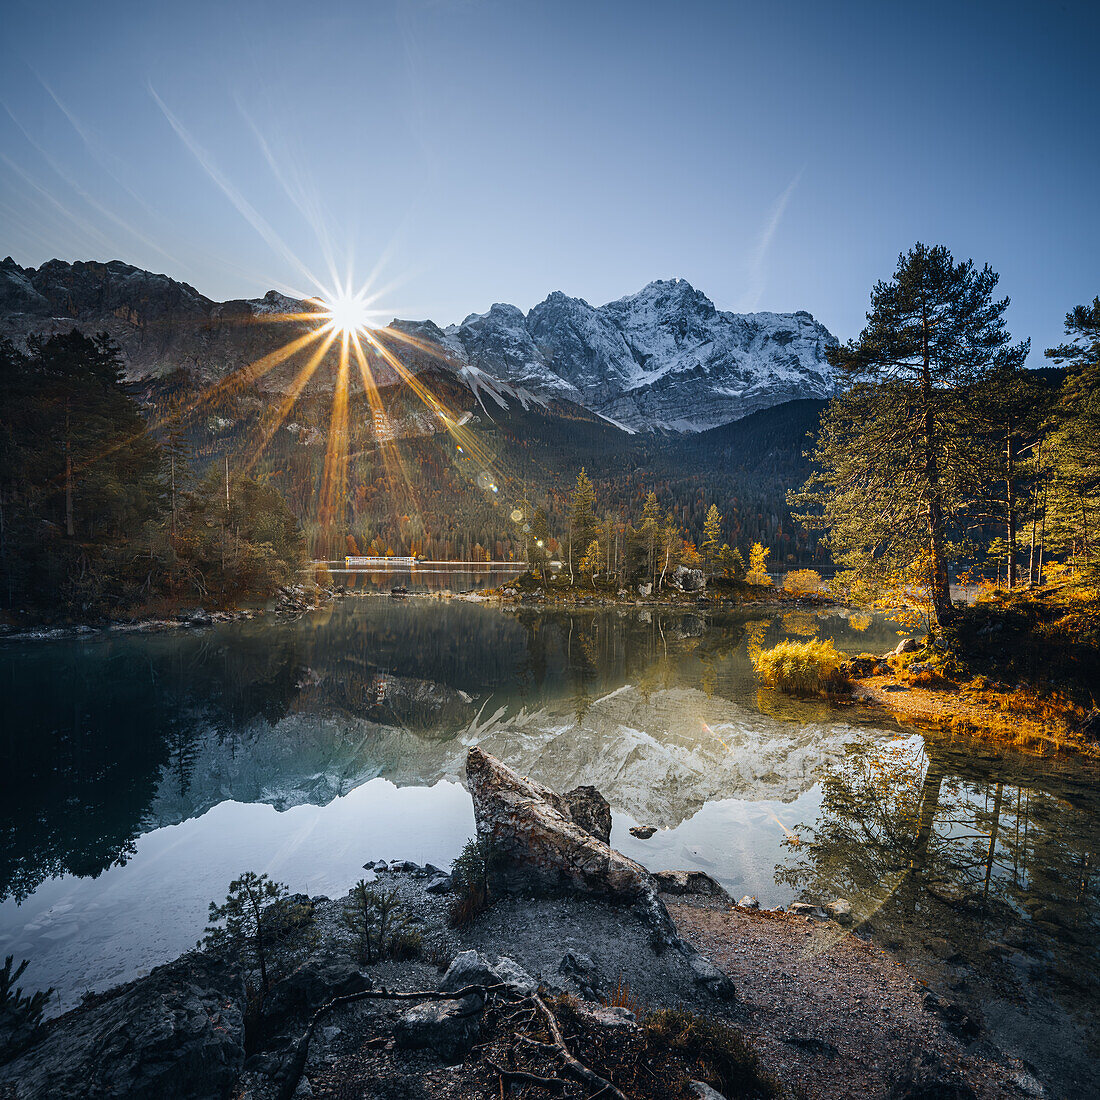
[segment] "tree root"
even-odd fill
[[[504,1079],[519,1081],[528,1084],[537,1085],[549,1091],[559,1092],[565,1088],[565,1082],[559,1078],[542,1077],[525,1071],[508,1069],[501,1066],[490,1059],[486,1059],[486,1064],[496,1072]]]
[[[311,1039],[322,1016],[334,1008],[366,999],[423,1001],[440,1000],[461,1000],[467,997],[478,997],[478,1003],[468,1014],[473,1015],[483,1010],[491,993],[500,993],[508,988],[504,983],[489,986],[472,985],[453,992],[434,990],[407,992],[390,991],[385,988],[366,990],[333,998],[315,1010],[304,1032],[297,1042],[278,1095],[280,1100],[290,1100],[303,1074]],[[548,1044],[524,1035],[516,1035],[517,1039],[555,1056],[561,1061],[563,1070],[578,1081],[597,1090],[590,1099],[607,1097],[611,1100],[629,1100],[614,1084],[579,1061],[570,1051],[553,1012],[537,992],[523,998],[519,1003],[531,1002],[544,1020],[552,1041]],[[522,1070],[505,1068],[488,1059],[487,1064],[502,1078],[539,1086],[552,1091],[562,1091],[566,1084],[561,1078],[543,1077]]]
[[[626,1096],[609,1081],[590,1069],[573,1056],[569,1050],[553,1013],[538,993],[532,995],[535,1003],[545,1020],[555,1048],[564,1065],[565,1070],[582,1082],[600,1089],[594,1096],[608,1095],[615,1100],[629,1100]]]

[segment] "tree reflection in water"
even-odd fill
[[[858,919],[866,921],[877,939],[915,958],[927,956],[958,998],[964,999],[972,983],[982,988],[982,999],[1004,998],[998,1013],[1024,1005],[1021,1028],[1043,1033],[1041,1019],[1052,997],[1067,1013],[1083,1015],[1094,1042],[1100,979],[1097,951],[1100,933],[1100,883],[1095,860],[1100,841],[1100,797],[1089,777],[1030,759],[992,754],[987,746],[929,734],[899,739],[887,745],[851,745],[842,764],[822,775],[820,819],[797,827],[801,844],[787,843],[791,858],[776,869],[776,880],[800,890],[807,900],[825,902],[837,896],[849,898]],[[1073,1072],[1093,1073],[1089,1063]]]

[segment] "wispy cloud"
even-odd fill
[[[110,252],[111,242],[100,230],[90,224],[87,219],[65,205],[60,199],[22,167],[5,154],[0,153],[0,159],[14,175],[18,177],[35,197],[71,224],[69,234],[72,241],[81,240],[80,248],[86,248],[91,245],[90,254]]]
[[[134,174],[130,168],[110,152],[96,132],[82,120],[39,73],[32,69],[35,77],[74,130],[89,153],[112,180],[149,215],[161,220],[163,216],[150,205],[128,182]]]
[[[742,312],[753,312],[758,308],[766,283],[765,268],[768,252],[790,200],[805,170],[802,167],[772,205],[768,217],[750,257],[748,279],[748,288],[738,307]]]
[[[238,211],[271,248],[303,276],[315,291],[324,291],[324,285],[304,264],[267,221],[220,170],[210,155],[168,107],[150,84],[149,91],[152,97],[177,135],[193,155],[210,178],[226,196]]]
[[[168,253],[157,243],[138,229],[131,221],[120,216],[93,196],[79,181],[73,173],[69,171],[60,163],[37,141],[20,121],[5,102],[2,106],[13,123],[22,134],[28,144],[64,183],[92,209],[102,217],[127,233],[146,247],[156,252],[173,263],[178,263],[175,257]],[[106,237],[100,237],[106,243]]]

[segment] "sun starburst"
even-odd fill
[[[371,326],[372,312],[369,307],[370,300],[364,290],[355,293],[345,290],[338,290],[325,297],[319,297],[312,300],[320,307],[320,313],[328,329],[342,336],[349,336],[365,332]]]

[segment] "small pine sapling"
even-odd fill
[[[288,951],[293,954],[312,945],[312,939],[303,932],[312,915],[310,906],[291,901],[287,885],[272,880],[266,875],[248,871],[230,883],[225,902],[220,905],[210,902],[209,923],[201,946],[217,951],[227,951],[237,955],[242,968],[249,1011],[258,1020],[263,1014],[264,999],[274,983],[282,974],[281,966]]]
[[[468,841],[457,859],[453,863],[451,873],[456,899],[451,905],[450,922],[454,927],[463,927],[489,906],[489,874],[492,863],[492,846],[489,838],[477,837]]]
[[[352,890],[352,905],[342,914],[345,925],[356,937],[360,960],[367,965],[389,956],[406,958],[416,953],[419,943],[415,935],[407,930],[412,916],[404,912],[397,887],[384,888],[370,885],[361,879]]]
[[[52,988],[25,994],[16,984],[28,966],[28,960],[24,960],[13,969],[14,956],[8,955],[0,972],[0,1062],[8,1060],[30,1045],[41,1026],[44,1011],[53,992]]]

